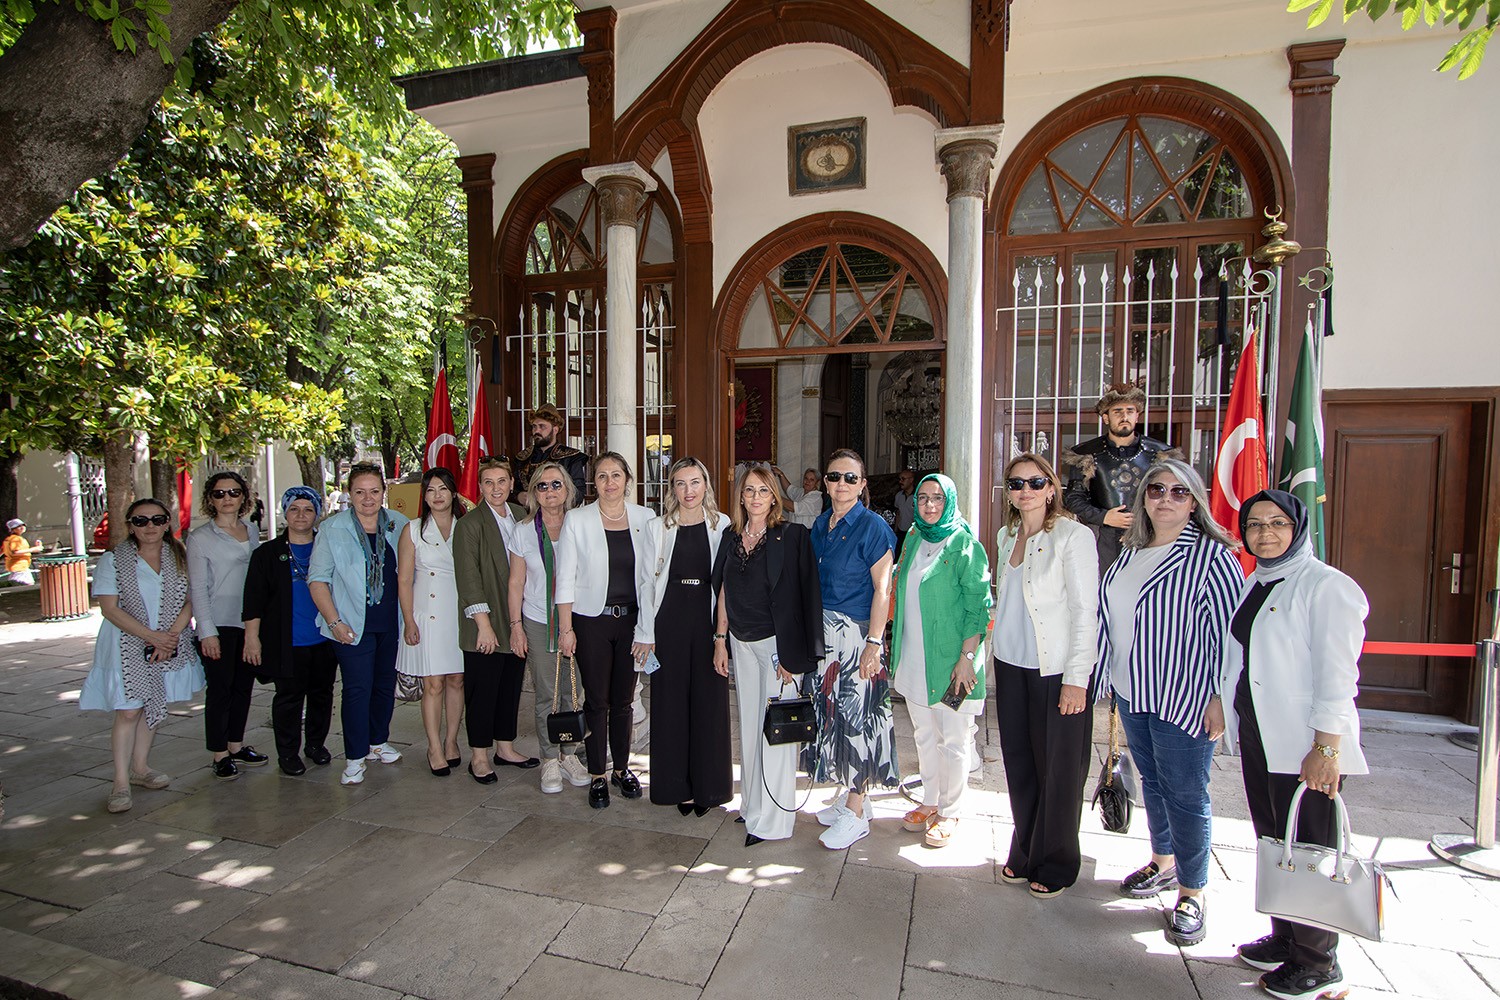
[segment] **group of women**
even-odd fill
[[[1204,939],[1212,811],[1207,785],[1216,741],[1237,743],[1256,833],[1279,836],[1299,782],[1324,795],[1302,806],[1299,838],[1332,844],[1340,775],[1365,773],[1354,700],[1366,602],[1355,582],[1313,557],[1305,507],[1291,494],[1264,490],[1240,509],[1240,531],[1258,566],[1247,581],[1234,554],[1238,544],[1209,517],[1203,482],[1187,463],[1161,458],[1137,490],[1121,557],[1101,574],[1091,533],[1063,509],[1061,481],[1043,456],[1023,453],[1007,462],[994,573],[946,475],[928,475],[916,485],[914,522],[896,564],[892,529],[864,505],[867,474],[859,454],[840,449],[825,464],[829,506],[808,528],[791,520],[774,469],[742,466],[727,511],[718,506],[707,467],[691,457],[673,463],[662,515],[630,502],[633,474],[625,457],[609,451],[593,460],[594,502],[578,507],[571,477],[555,462],[537,467],[518,508],[509,463],[491,457],[480,466],[481,503],[466,514],[446,469],[426,473],[416,521],[386,509],[380,468],[357,464],[349,477],[350,508],[321,522],[321,495],[296,486],[281,499],[288,530],[263,546],[245,525],[249,491],[235,473],[216,473],[204,493],[210,521],[189,535],[185,553],[159,501],[138,500],[127,513],[129,540],[100,562],[94,587],[106,617],[80,707],[114,710],[115,781],[109,810],[129,809],[131,786],[165,787],[146,757],[166,704],[207,685],[204,732],[217,777],[269,760],[242,741],[254,678],[274,678],[273,719],[279,764],[290,775],[326,763],[335,667],[343,682],[344,784],[361,782],[368,762],[400,759],[388,738],[398,672],[421,678],[429,771],[443,777],[463,761],[457,724],[467,715],[468,773],[481,784],[496,782],[495,767],[539,767],[542,792],[587,786],[590,807],[643,795],[629,758],[638,673],[651,674],[650,801],[701,816],[734,797],[728,678],[733,670],[741,737],[740,812],[747,847],[793,836],[799,746],[765,736],[767,704],[792,695],[810,698],[816,734],[799,755],[813,779],[845,790],[817,815],[825,847],[843,850],[870,833],[871,792],[898,784],[891,691],[905,702],[916,742],[922,799],[901,821],[934,848],[949,844],[961,824],[975,720],[993,690],[1014,828],[1001,876],[1045,900],[1075,884],[1082,864],[1079,835],[1096,697],[1118,712],[1140,780],[1151,844],[1151,859],[1120,882],[1120,893],[1141,899],[1176,888],[1165,935],[1180,946]],[[1239,949],[1272,996],[1314,996],[1339,982],[1335,934],[1277,920],[1270,935]],[[539,759],[514,748],[521,686],[531,673]],[[551,742],[547,715],[576,702],[581,685],[584,744]]]

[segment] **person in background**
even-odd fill
[[[131,788],[166,789],[172,778],[150,766],[148,757],[156,728],[165,717],[167,703],[187,700],[204,685],[204,675],[190,626],[193,613],[187,577],[187,557],[182,543],[173,536],[168,507],[151,497],[134,501],[126,511],[126,539],[99,559],[93,578],[93,590],[103,617],[90,670],[83,683],[78,703],[79,710],[113,712],[111,746],[114,766],[113,783],[106,809],[113,814],[127,811],[133,806]]]
[[[1298,783],[1308,784],[1298,813],[1297,841],[1335,847],[1338,832],[1333,797],[1342,787],[1344,775],[1370,772],[1360,744],[1359,716],[1355,704],[1368,601],[1356,581],[1315,557],[1306,506],[1293,493],[1264,489],[1242,505],[1239,516],[1242,538],[1257,562],[1232,618],[1226,642],[1219,690],[1209,707],[1208,724],[1211,737],[1223,732],[1231,750],[1238,745],[1243,783],[1256,836],[1282,838]],[[1236,949],[1242,963],[1264,972],[1258,983],[1269,995],[1285,1000],[1340,995],[1344,977],[1337,959],[1337,933],[1273,917],[1270,934]]]
[[[331,763],[332,755],[325,745],[330,727],[337,667],[335,644],[319,632],[308,580],[317,522],[322,512],[322,499],[316,490],[298,485],[286,490],[280,503],[286,527],[281,535],[256,549],[252,555],[246,579],[243,614],[245,633],[245,662],[256,668],[257,676],[270,677],[276,686],[271,711],[279,766],[284,774],[296,776],[306,772],[302,751],[319,767]]]
[[[898,474],[898,487],[893,496],[894,521],[893,526],[896,537],[895,559],[898,565],[906,536],[913,524],[915,515],[914,504],[914,496],[916,485],[916,473],[910,469],[902,469]]]
[[[39,542],[34,545],[29,545],[25,537],[26,523],[19,518],[13,518],[6,521],[7,533],[0,548],[3,553],[6,573],[10,582],[16,585],[28,586],[36,583],[31,569],[32,556],[42,551],[43,545]]]
[[[453,549],[454,527],[463,513],[453,475],[447,468],[439,466],[422,474],[420,516],[402,531],[398,545],[398,584],[402,613],[405,621],[404,642],[397,655],[397,672],[423,679],[421,707],[430,772],[435,776],[446,777],[461,760],[458,745],[458,731],[464,707],[464,663],[459,641],[459,613]],[[443,727],[445,707],[447,728]]]
[[[589,459],[580,451],[567,445],[565,439],[566,419],[558,408],[550,404],[544,404],[531,412],[528,419],[532,437],[532,443],[515,457],[515,482],[528,483],[538,467],[547,462],[555,462],[563,466],[573,480],[576,494],[581,503],[585,490],[585,480]]]
[[[252,491],[253,507],[248,520],[255,526],[257,539],[265,537],[265,506],[257,491]]]
[[[261,539],[244,520],[253,503],[244,479],[232,471],[221,471],[209,476],[203,492],[203,509],[211,519],[187,535],[188,570],[202,661],[207,679],[204,718],[207,749],[213,754],[213,772],[220,779],[237,779],[239,765],[262,766],[270,758],[243,743],[255,678],[255,669],[244,661],[243,591],[250,558]]]
[[[943,474],[925,476],[914,490],[916,517],[900,563],[890,659],[894,687],[904,698],[912,720],[923,791],[923,804],[905,814],[904,827],[923,834],[928,847],[945,847],[956,832],[968,783],[971,720],[983,710],[986,693],[983,660],[978,657],[992,606],[988,557],[959,510],[955,483]]]
[[[363,782],[368,759],[390,764],[400,761],[402,753],[388,742],[395,697],[397,652],[402,630],[395,545],[408,518],[383,506],[387,486],[380,465],[360,462],[351,467],[348,483],[351,509],[328,519],[316,536],[309,569],[309,590],[320,616],[320,633],[335,641],[342,680],[341,718],[346,762],[340,780],[343,785]]]

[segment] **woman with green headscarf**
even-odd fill
[[[985,697],[984,660],[979,654],[992,603],[987,555],[958,509],[955,484],[947,475],[931,474],[920,480],[915,495],[915,516],[904,543],[897,577],[891,660],[895,690],[903,696],[912,719],[923,792],[923,804],[907,813],[903,823],[908,830],[924,833],[928,846],[945,847],[956,832],[969,771],[969,750],[973,718],[982,712]]]

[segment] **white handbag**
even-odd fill
[[[1301,783],[1293,795],[1283,838],[1261,837],[1257,846],[1256,909],[1262,913],[1335,932],[1347,933],[1375,941],[1381,940],[1383,925],[1383,888],[1387,878],[1379,861],[1352,856],[1348,851],[1352,834],[1345,804],[1339,795],[1332,796],[1336,817],[1336,848],[1294,841],[1300,806],[1308,785]]]

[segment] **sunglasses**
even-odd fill
[[[824,476],[825,480],[831,483],[836,483],[841,479],[848,484],[856,484],[863,478],[860,473],[850,472],[841,473],[834,471],[827,471]]]
[[[1050,480],[1043,476],[1036,476],[1028,478],[1014,477],[1006,479],[1006,488],[1012,492],[1020,492],[1026,489],[1036,492],[1040,492],[1050,485]]]
[[[564,490],[564,483],[558,479],[554,481],[544,481],[533,484],[533,490],[540,492],[546,492],[554,490]]]
[[[1192,492],[1188,487],[1180,485],[1174,485],[1169,488],[1164,483],[1154,482],[1145,486],[1145,496],[1150,499],[1161,499],[1169,495],[1172,503],[1183,503],[1192,499]]]
[[[150,516],[142,515],[135,515],[128,518],[129,523],[137,527],[144,527],[148,525],[161,526],[165,526],[169,521],[169,516],[165,514],[159,514]]]
[[[243,490],[236,488],[231,488],[227,489],[214,489],[210,491],[210,496],[214,499],[235,498],[237,499],[243,496]]]

